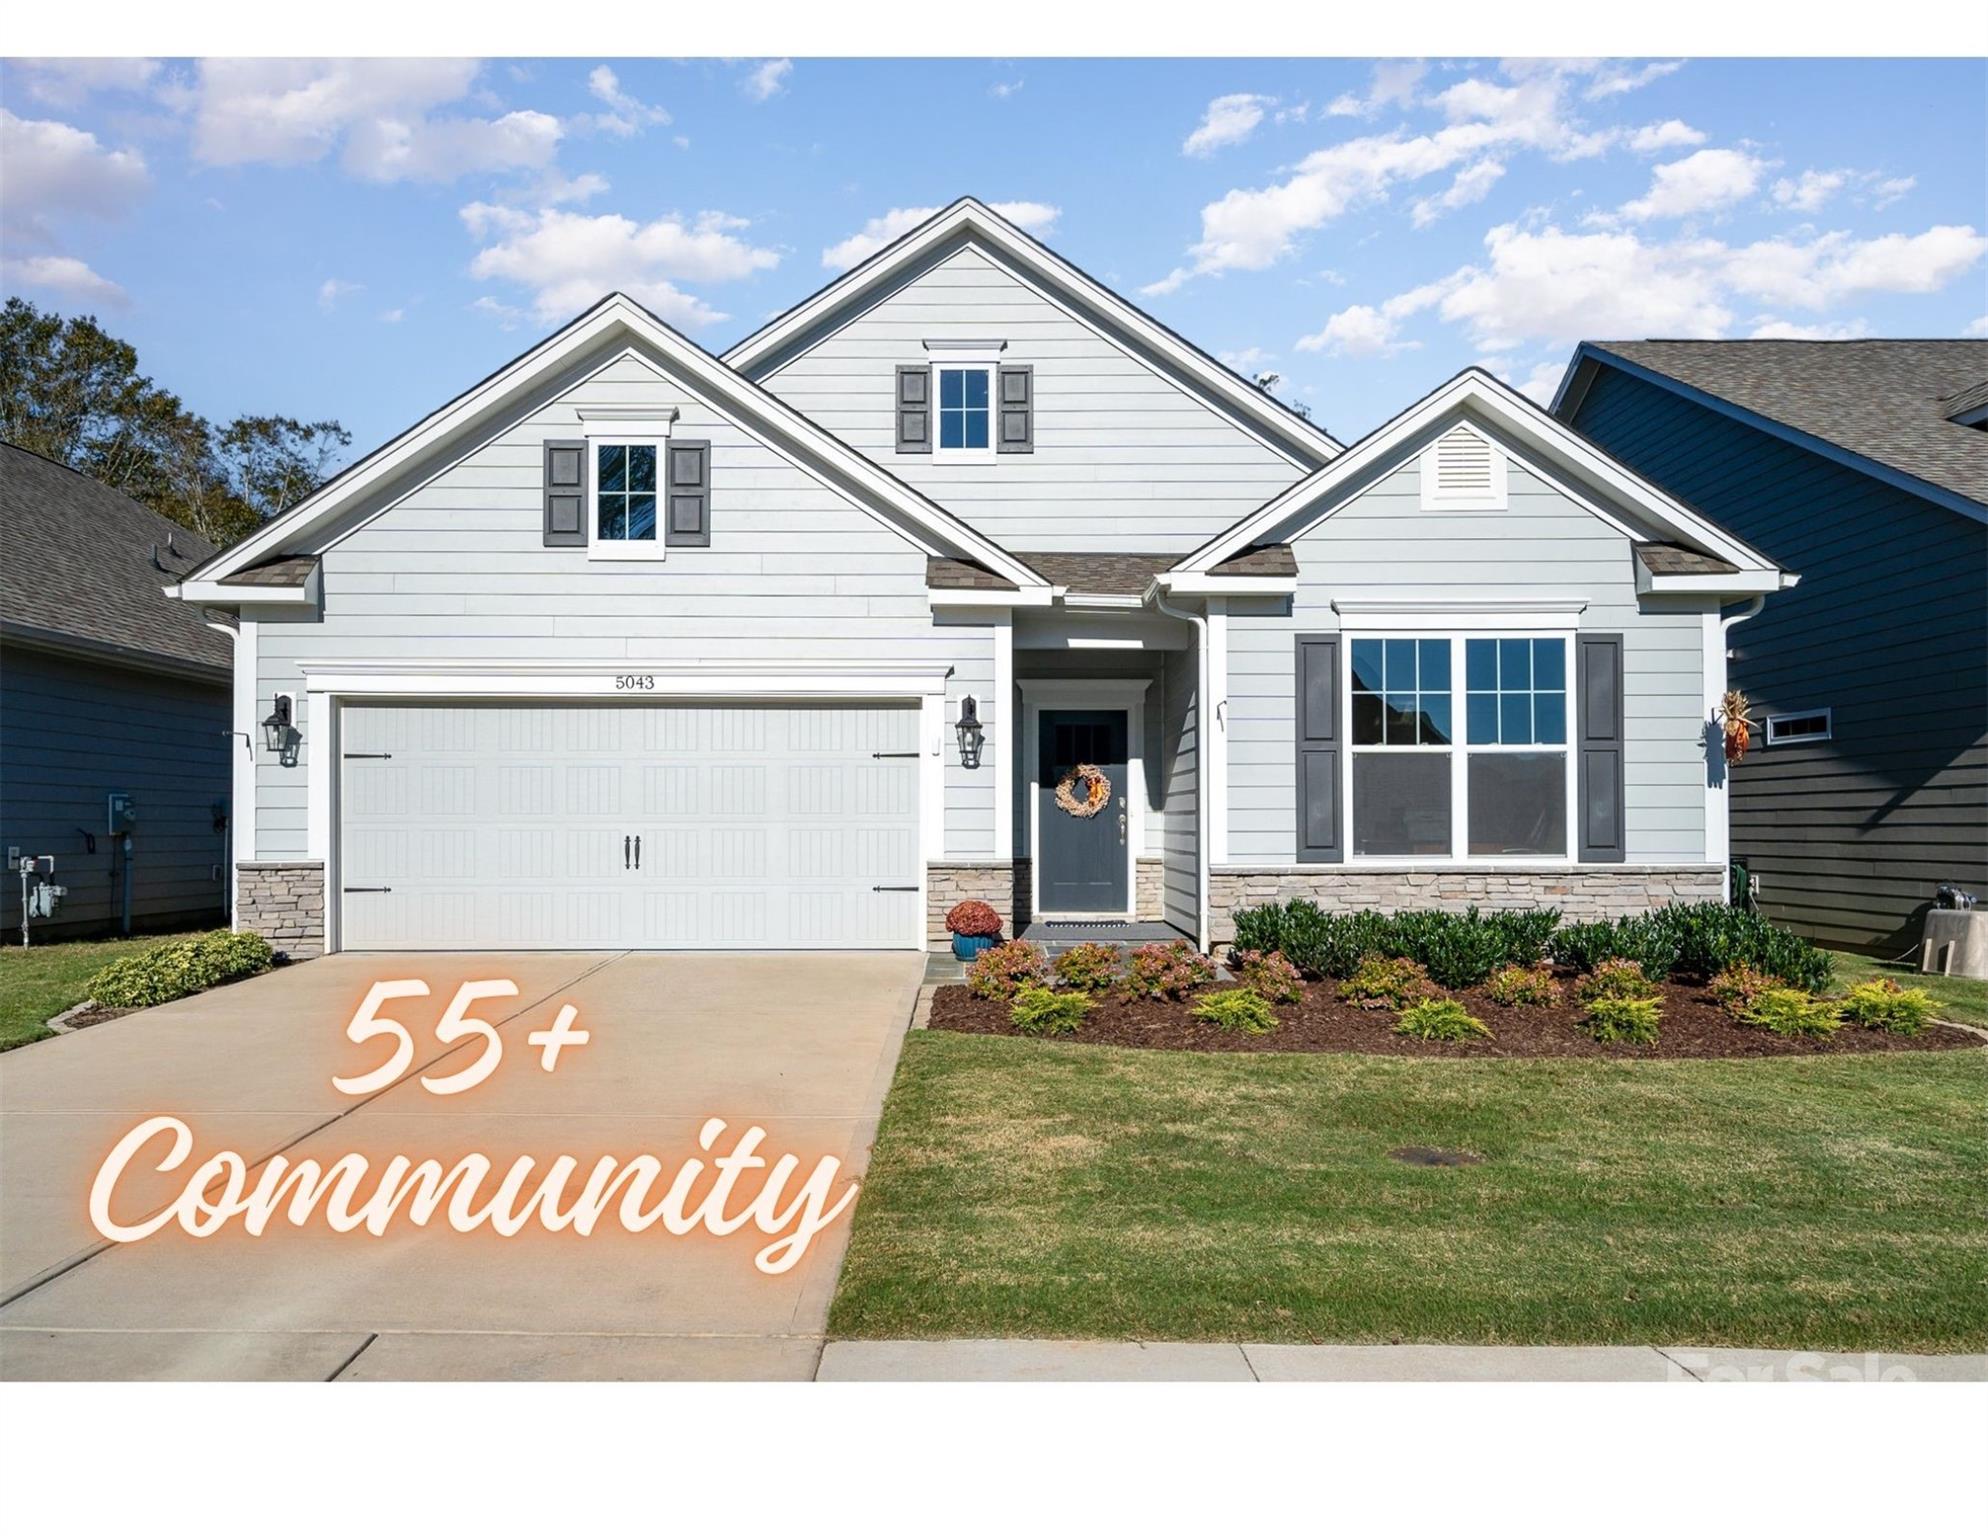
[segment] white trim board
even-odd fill
[[[1098,921],[1137,920],[1137,864],[1144,851],[1147,788],[1144,770],[1145,697],[1155,682],[1150,678],[1080,679],[1023,678],[1015,683],[1023,696],[1024,727],[1022,745],[1025,762],[1030,872],[1030,912],[1032,921],[1091,920]],[[1127,890],[1125,911],[1076,913],[1042,911],[1039,898],[1040,794],[1040,714],[1043,709],[1123,710],[1127,716],[1126,813]]]

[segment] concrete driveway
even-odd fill
[[[561,954],[335,956],[0,1055],[0,1379],[394,1379],[803,1379],[812,1374],[847,1233],[846,1214],[821,1235],[795,1270],[771,1278],[753,1267],[763,1237],[629,1233],[607,1222],[587,1238],[530,1228],[514,1238],[401,1225],[382,1238],[281,1225],[257,1240],[233,1230],[197,1240],[173,1225],[140,1242],[106,1245],[88,1221],[87,1193],[107,1150],[142,1118],[177,1114],[195,1133],[195,1153],[178,1173],[124,1181],[119,1219],[164,1206],[203,1156],[230,1147],[251,1161],[364,1153],[375,1170],[397,1152],[414,1159],[482,1151],[502,1170],[515,1158],[653,1153],[671,1173],[710,1116],[766,1128],[768,1155],[837,1156],[859,1178],[925,961],[917,954]],[[430,1029],[461,979],[512,979],[520,996],[474,1009],[499,1027],[506,1053],[492,1078],[456,1097],[433,1096],[416,1079],[443,1052]],[[342,1031],[375,980],[425,979],[433,994],[386,1007],[415,1033],[415,1069],[370,1100],[344,1095],[329,1080],[377,1065],[388,1045],[349,1043]],[[546,1074],[525,1039],[568,1003],[593,1037]],[[463,1066],[483,1047],[475,1039],[455,1045],[436,1077]]]

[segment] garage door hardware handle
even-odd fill
[[[381,886],[377,887],[342,887],[343,892],[347,894],[356,893],[390,893],[392,888],[388,886]]]
[[[346,760],[359,759],[390,759],[393,754],[389,752],[347,752],[342,755]]]
[[[640,835],[636,835],[634,841],[634,867],[639,870],[641,866],[641,846],[642,840]]]
[[[920,888],[915,885],[873,885],[872,892],[915,892]]]
[[[624,838],[624,870],[630,868],[630,850],[631,838],[625,835]]]
[[[892,751],[888,752],[880,751],[872,753],[873,759],[896,758],[917,758],[922,754],[914,749],[910,751]]]

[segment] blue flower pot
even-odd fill
[[[955,934],[952,938],[952,948],[956,958],[963,962],[971,962],[987,949],[994,947],[997,941],[993,936],[971,936]]]

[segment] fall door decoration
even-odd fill
[[[1055,790],[1055,800],[1059,807],[1074,818],[1090,818],[1102,811],[1109,802],[1112,787],[1108,776],[1094,764],[1080,763],[1063,775]]]

